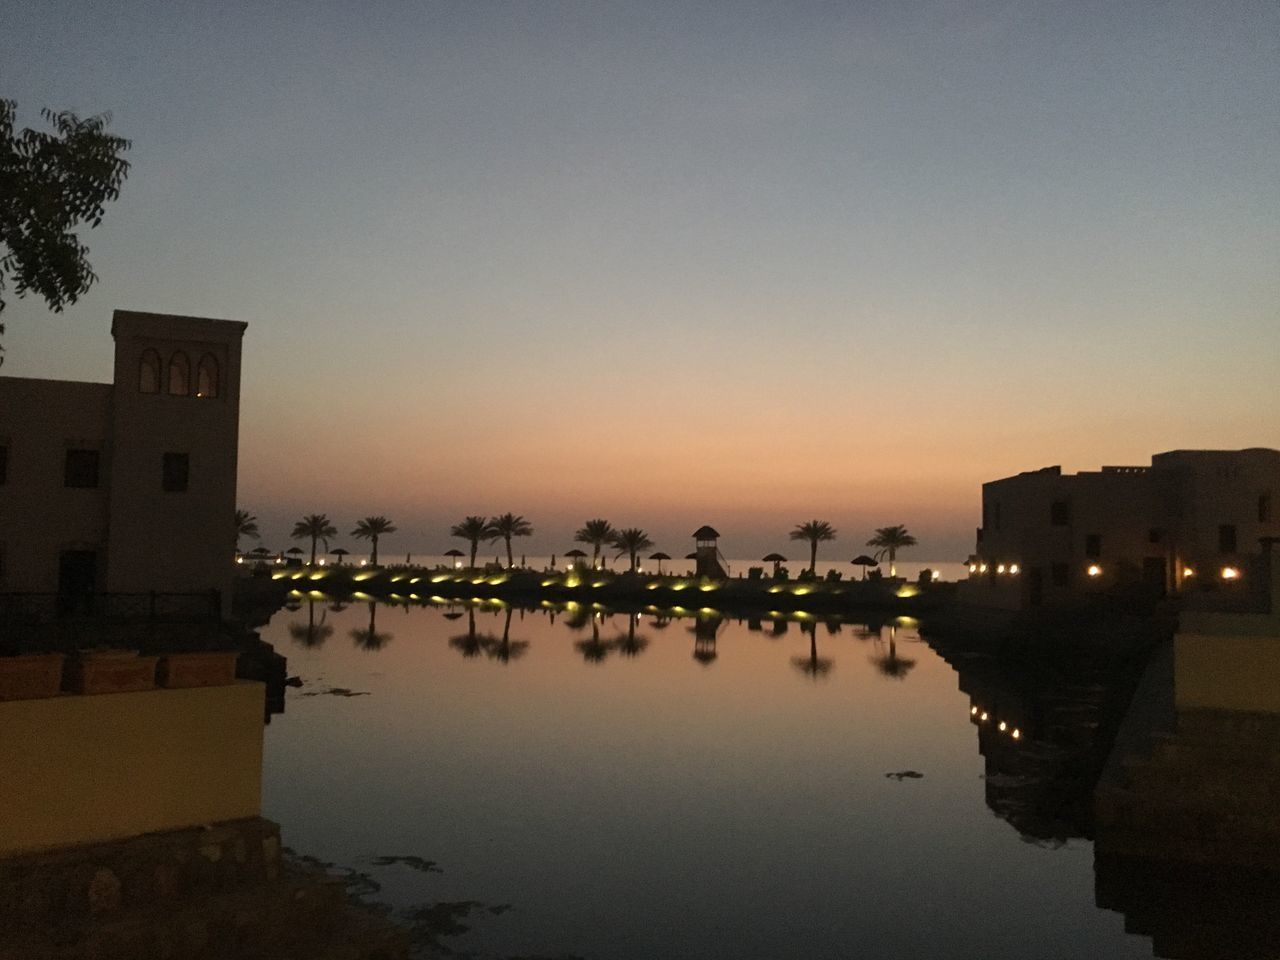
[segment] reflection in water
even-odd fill
[[[716,949],[659,894],[696,907],[707,929],[750,929],[761,942],[798,907],[782,891],[812,875],[833,893],[818,919],[827,938],[813,955],[842,956],[841,917],[869,929],[879,921],[838,891],[866,889],[903,879],[882,865],[912,863],[904,877],[929,891],[920,901],[939,926],[964,927],[971,904],[952,917],[949,905],[981,889],[989,922],[1027,938],[1055,928],[1068,956],[1140,956],[1149,944],[1122,935],[1117,917],[1080,911],[1091,902],[1124,913],[1128,929],[1151,936],[1158,957],[1262,958],[1280,941],[1280,894],[1276,858],[1280,726],[1253,716],[1216,717],[1169,708],[1164,732],[1137,749],[1122,730],[1137,713],[1150,713],[1154,687],[1135,692],[1143,663],[1126,660],[1036,660],[950,646],[908,621],[823,619],[824,640],[813,616],[758,613],[736,623],[717,610],[650,609],[615,612],[589,603],[542,606],[532,611],[473,604],[414,607],[414,642],[400,641],[385,654],[407,670],[428,662],[445,689],[462,683],[458,656],[523,663],[509,674],[522,695],[492,681],[460,689],[461,702],[484,702],[505,727],[475,739],[476,784],[450,750],[418,756],[384,789],[394,807],[426,804],[433,790],[447,791],[438,816],[473,810],[495,785],[523,797],[538,833],[484,819],[476,835],[501,835],[490,865],[486,846],[461,837],[447,857],[492,884],[445,894],[515,903],[524,917],[535,912],[513,889],[551,911],[555,895],[530,878],[551,874],[590,903],[602,926],[625,929],[640,947],[592,952],[591,956],[657,956],[630,919],[679,933],[670,957],[710,956]],[[740,818],[740,795],[773,814],[786,808],[760,770],[789,771],[780,778],[834,823],[850,789],[858,792],[860,829],[825,833],[819,850],[778,817]],[[900,949],[871,950],[876,956],[1016,957],[1054,954],[1052,945],[1014,949],[981,939],[963,944],[903,940]],[[574,789],[600,810],[621,809],[620,796],[644,798],[628,818],[583,820],[582,808],[567,804],[563,774],[511,758],[558,756],[573,753]],[[814,707],[827,711],[825,728],[857,748],[833,752],[819,737],[822,765],[795,755],[792,731],[805,729]],[[431,731],[462,713],[445,697],[429,723],[411,717],[428,702],[387,704],[372,681],[369,703],[412,730]],[[898,784],[889,805],[867,783],[916,762],[926,775],[918,785]],[[676,620],[690,629],[696,664],[719,663],[718,642],[725,642],[724,662],[707,675],[689,663],[686,633],[660,635]],[[326,627],[323,610],[310,610],[307,625],[282,619],[292,637]],[[1022,877],[1022,890],[985,891],[986,874]],[[736,868],[742,876],[710,895],[706,873]],[[348,647],[321,649],[298,641],[317,664],[352,653]],[[771,868],[755,880],[745,848],[767,850]],[[656,837],[663,852],[684,847],[675,864],[644,852]],[[758,927],[736,910],[744,902],[765,903]],[[786,664],[820,684],[778,683]],[[426,772],[420,794],[400,798],[420,764]],[[444,857],[433,845],[454,842],[435,835],[409,848]],[[586,670],[614,656],[635,663],[624,670]],[[486,611],[505,617],[500,632],[476,627]],[[609,912],[621,890],[638,899],[627,911]],[[634,862],[616,864],[600,850],[635,852]],[[512,755],[489,756],[515,730]],[[1094,807],[1110,782],[1125,794]],[[701,893],[689,900],[679,878],[687,874]],[[866,942],[879,946],[910,935],[897,931]],[[1155,683],[1172,704],[1172,673]],[[435,658],[439,649],[458,669],[449,676]],[[863,645],[857,657],[841,657],[836,647]],[[433,762],[463,785],[440,783]],[[601,896],[573,884],[588,874]],[[803,866],[793,863],[786,845],[805,851]],[[763,955],[737,941],[738,956]],[[794,621],[803,638],[783,639]],[[600,734],[583,741],[583,722]],[[987,868],[968,862],[976,849]],[[983,802],[999,819],[980,816]],[[981,834],[981,847],[960,847]],[[435,749],[419,736],[416,750]]]
[[[696,618],[691,631],[695,638],[693,657],[696,661],[705,666],[709,665],[718,657],[716,646],[718,632],[723,620],[719,615],[709,615],[700,611]]]
[[[803,673],[814,679],[827,676],[835,665],[831,658],[819,658],[816,641],[817,625],[817,620],[810,619],[800,623],[802,632],[807,633],[810,641],[810,652],[808,657],[798,656],[792,658],[792,665]]]
[[[334,628],[324,622],[328,613],[322,609],[319,623],[315,617],[317,602],[313,599],[307,599],[308,619],[307,624],[291,622],[288,627],[289,634],[292,639],[308,649],[319,648],[334,633]]]
[[[351,638],[358,648],[367,651],[377,651],[383,649],[392,639],[391,633],[379,632],[376,628],[376,614],[378,603],[371,601],[368,604],[369,612],[369,621],[367,627],[352,629],[350,633]]]
[[[888,637],[888,647],[887,652],[879,652],[871,658],[881,675],[890,678],[903,680],[916,664],[916,660],[898,656],[896,647],[898,628],[897,623],[892,623],[876,637],[878,647],[887,629]]]

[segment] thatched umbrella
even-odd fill
[[[577,564],[580,559],[585,557],[589,554],[580,549],[574,548],[565,552],[564,556],[569,559],[569,567],[571,568]]]
[[[339,547],[328,552],[337,557],[336,565],[341,566],[344,557],[350,553],[346,549]]]
[[[787,558],[777,552],[773,552],[762,558],[762,562],[770,562],[774,564],[773,578],[777,579],[779,575],[779,567],[781,563],[786,562]]]
[[[455,568],[460,566],[460,558],[466,555],[464,552],[455,548],[445,551],[443,555],[447,557],[453,558]]]
[[[302,548],[295,546],[286,550],[285,553],[300,558],[305,552]]]
[[[658,563],[658,574],[662,575],[662,562],[671,559],[669,555],[660,551],[653,554],[648,558],[651,560],[656,560]]]
[[[867,567],[879,567],[878,562],[872,557],[864,554],[856,557],[850,562],[854,565],[863,566],[862,579],[866,580]]]

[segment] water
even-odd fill
[[[471,931],[446,943],[487,956],[572,955],[593,958],[1029,958],[1150,957],[1151,941],[1125,934],[1123,917],[1094,907],[1093,844],[1069,835],[1035,842],[992,812],[971,697],[960,690],[958,672],[924,643],[910,623],[837,625],[763,622],[634,619],[624,614],[523,612],[488,604],[480,608],[376,607],[370,651],[368,604],[334,610],[316,603],[277,614],[263,632],[306,683],[267,729],[263,814],[281,823],[287,844],[311,855],[369,873],[383,886],[377,897],[402,912],[422,902],[478,901],[464,921]],[[986,754],[1036,749],[1037,730],[1029,724],[1020,741],[984,728]],[[374,861],[410,855],[438,863],[439,874]],[[314,695],[336,686],[362,696]],[[909,770],[923,777],[886,778]]]

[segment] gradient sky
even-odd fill
[[[120,307],[246,320],[239,501],[262,517],[267,544],[280,547],[289,517],[325,510],[347,530],[354,517],[384,512],[400,523],[393,549],[444,550],[448,525],[468,513],[523,512],[539,529],[526,552],[564,551],[574,527],[593,515],[645,528],[673,554],[701,522],[717,525],[732,557],[783,547],[787,528],[812,516],[833,521],[850,556],[876,526],[904,522],[921,538],[920,558],[958,559],[970,550],[981,481],[1057,462],[1072,470],[1147,461],[1152,452],[1182,447],[1280,446],[1280,4],[1262,2],[582,3],[0,2],[0,95],[18,100],[20,123],[37,124],[41,106],[114,114],[113,130],[134,140],[131,177],[100,228],[85,235],[100,282],[78,306],[54,316],[36,299],[8,302],[5,375],[101,380],[110,378],[109,312]]]

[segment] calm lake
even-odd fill
[[[279,822],[292,849],[370,875],[382,887],[372,898],[405,913],[424,904],[446,903],[467,932],[440,941],[453,950],[483,956],[576,956],[590,958],[1115,958],[1152,956],[1151,940],[1124,932],[1124,917],[1095,906],[1094,850],[1071,824],[1074,799],[1040,791],[1028,805],[1015,788],[1034,779],[1028,771],[1056,770],[1073,733],[1030,705],[1016,678],[1002,687],[978,660],[973,683],[925,643],[911,620],[872,624],[639,616],[590,610],[345,605],[313,600],[278,612],[262,632],[304,682],[265,731],[264,815]],[[1105,683],[1053,692],[1090,732]]]

